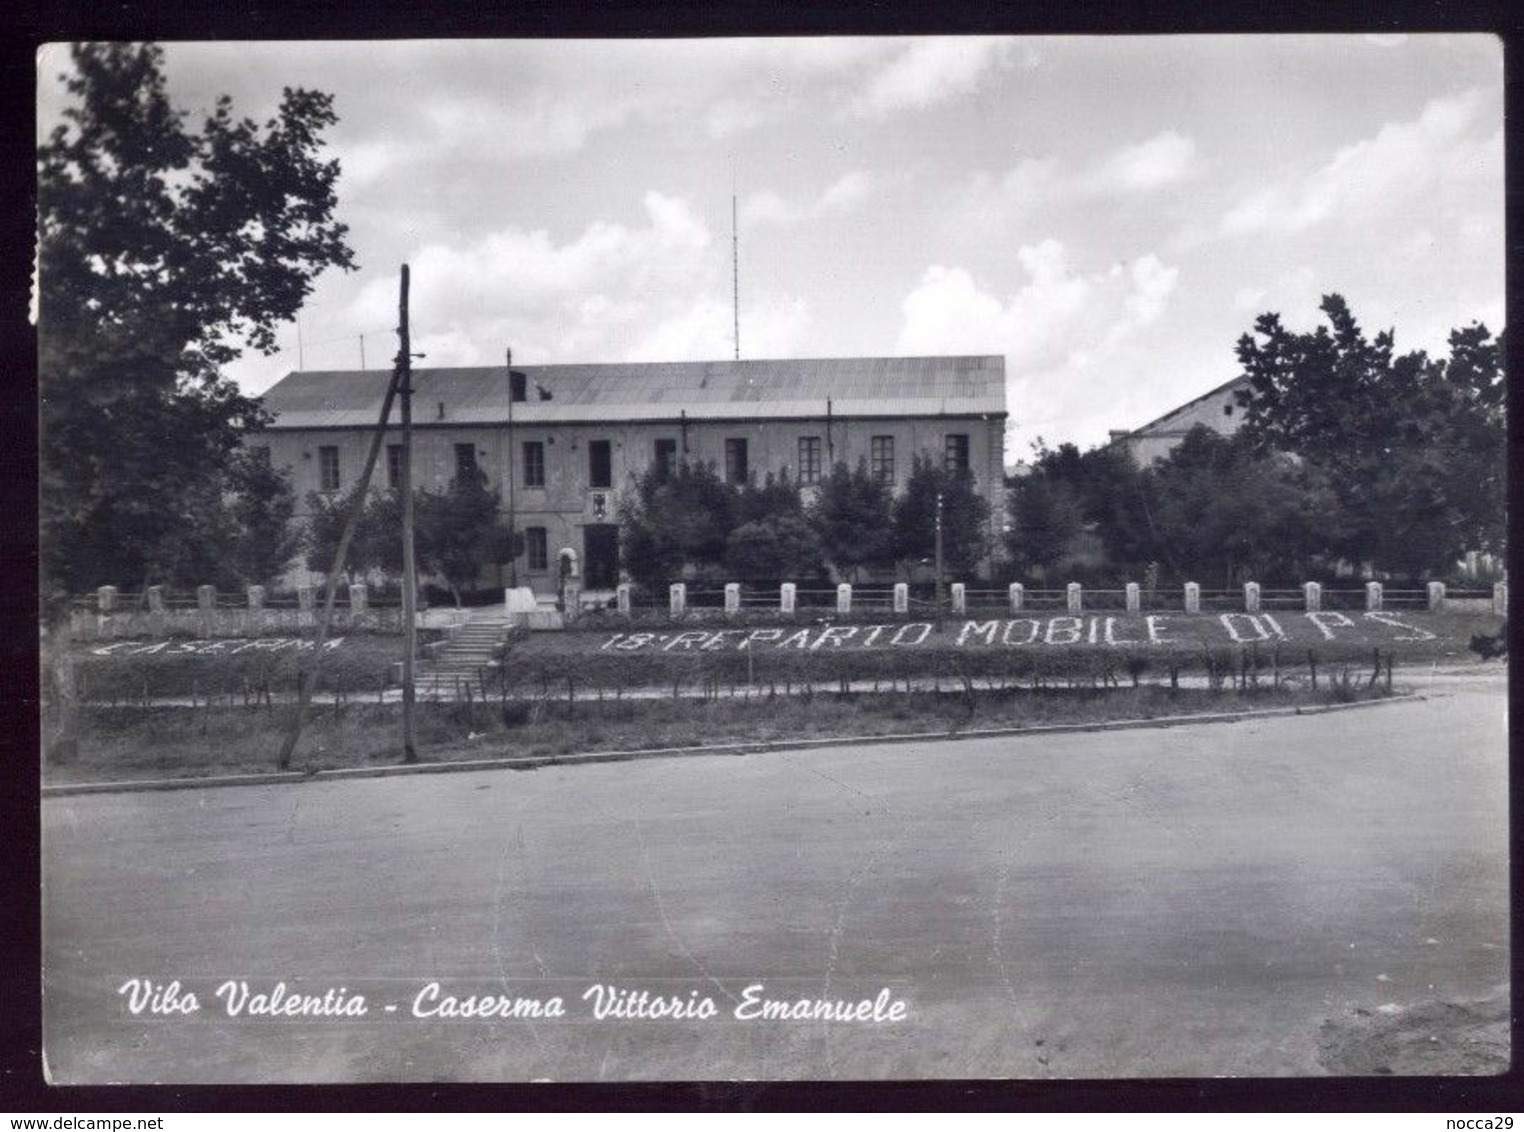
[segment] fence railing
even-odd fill
[[[908,583],[827,586],[784,583],[775,588],[735,583],[689,587],[684,583],[671,584],[667,597],[624,584],[617,586],[613,615],[678,618],[697,612],[706,615],[828,613],[839,615],[946,613],[1115,611],[1138,614],[1163,612],[1202,613],[1299,611],[1484,610],[1507,616],[1507,582],[1498,582],[1489,589],[1447,589],[1443,582],[1430,582],[1424,588],[1390,587],[1375,581],[1359,586],[1327,586],[1311,581],[1298,588],[1263,588],[1253,581],[1233,589],[1205,589],[1189,581],[1179,588],[1093,587],[1070,583],[1062,588],[1028,588],[1018,582],[1001,589],[950,583],[941,602],[913,593]],[[91,622],[102,632],[113,621],[121,623],[146,617],[150,632],[168,618],[205,628],[221,618],[263,614],[265,620],[286,618],[302,623],[315,617],[320,600],[315,586],[302,586],[293,593],[273,594],[253,585],[242,594],[229,594],[204,585],[191,592],[154,585],[139,593],[105,586],[91,598],[70,599],[72,621],[86,630]],[[336,606],[351,618],[382,611],[396,615],[400,604],[395,594],[375,595],[362,582],[338,589]]]
[[[1028,588],[1016,582],[1003,589],[951,583],[942,601],[912,594],[907,582],[891,586],[842,583],[833,588],[782,583],[776,589],[731,583],[718,590],[710,586],[692,588],[681,582],[670,584],[666,609],[673,619],[698,611],[723,610],[726,615],[745,613],[791,615],[801,611],[829,610],[841,615],[887,612],[906,617],[913,611],[957,614],[994,611],[1062,611],[1075,615],[1086,611],[1209,613],[1290,611],[1407,610],[1424,609],[1435,612],[1477,608],[1480,603],[1499,615],[1507,615],[1507,584],[1499,581],[1490,591],[1449,591],[1443,583],[1432,582],[1422,589],[1387,587],[1381,582],[1369,582],[1360,587],[1327,587],[1312,581],[1298,588],[1264,588],[1252,581],[1236,589],[1204,589],[1190,581],[1178,589],[1143,589],[1138,583],[1088,589],[1075,582],[1061,588]],[[616,587],[615,615],[662,608],[658,599],[625,583]]]

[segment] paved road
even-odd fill
[[[50,799],[44,804],[46,1037],[50,1070],[58,1082],[1071,1076],[1317,1073],[1319,1025],[1384,1005],[1487,996],[1507,981],[1505,697],[1500,685],[1450,689],[1432,700],[1322,716],[1132,732],[950,742],[278,786]],[[264,990],[282,978],[310,993],[341,985],[368,998],[364,1019],[226,1019],[212,989],[231,976]],[[779,997],[871,998],[883,987],[909,1006],[905,1022],[740,1022],[729,1016],[748,983]],[[412,997],[431,978],[447,993],[563,997],[567,1018],[440,1022],[411,1019]],[[588,1021],[582,990],[597,982],[716,1002],[719,1017],[703,1021]],[[115,990],[133,975],[197,990],[203,1009],[191,1017],[130,1016]]]

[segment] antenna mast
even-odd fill
[[[737,200],[735,188],[735,172],[733,163],[732,222],[732,246],[733,292],[734,345],[735,359],[740,360],[739,319],[738,268],[738,245]]]

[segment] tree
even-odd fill
[[[71,49],[75,72],[65,79],[75,102],[39,149],[38,224],[41,409],[41,523],[47,584],[77,590],[127,577],[147,579],[168,573],[183,543],[187,502],[223,479],[245,429],[262,423],[261,410],[221,373],[245,344],[266,353],[274,350],[276,328],[296,315],[321,270],[354,267],[344,225],[333,220],[338,162],[319,160],[323,132],[336,121],[330,95],[287,88],[275,116],[263,125],[235,117],[229,99],[222,97],[196,133],[167,97],[161,49],[149,44],[84,44]]]
[[[227,558],[229,571],[243,584],[269,585],[279,578],[301,549],[301,535],[293,520],[295,509],[295,495],[288,478],[267,459],[245,450],[236,454],[230,462],[228,491],[225,497],[232,533]]]
[[[862,568],[888,568],[894,561],[892,526],[892,499],[888,486],[870,473],[865,460],[860,460],[855,470],[849,470],[845,462],[837,462],[821,483],[818,494],[809,512],[809,518],[818,535],[824,554],[837,571],[855,580]]]
[[[1168,564],[1177,577],[1232,587],[1249,580],[1269,581],[1305,578],[1311,561],[1326,543],[1332,497],[1320,472],[1282,453],[1259,451],[1243,436],[1226,437],[1198,424],[1168,456],[1144,472],[1144,489],[1149,499],[1152,545],[1144,548],[1145,554]]]
[[[1045,476],[1051,485],[1063,485],[1066,495],[1077,503],[1082,527],[1097,534],[1108,560],[1115,564],[1131,564],[1147,558],[1144,546],[1149,542],[1147,500],[1142,493],[1141,473],[1126,447],[1103,445],[1081,453],[1075,444],[1065,443],[1051,449],[1038,439],[1032,474]]]
[[[1005,547],[1011,563],[1018,572],[1046,571],[1057,566],[1065,559],[1075,539],[1085,527],[1077,490],[1069,483],[1040,469],[1010,482],[1007,498],[1008,525],[1005,534]]]
[[[976,564],[987,554],[986,535],[990,507],[988,501],[977,492],[972,474],[966,469],[950,472],[925,455],[916,455],[904,495],[895,500],[893,511],[893,544],[896,558],[908,567],[918,562],[931,560],[935,556],[937,499],[939,492],[942,498],[943,561],[945,574],[953,580],[974,577]]]
[[[803,505],[798,484],[792,480],[786,468],[778,475],[768,472],[760,485],[752,478],[737,489],[732,515],[733,521],[739,526],[782,515],[802,515]]]
[[[820,541],[814,529],[800,512],[771,514],[759,519],[744,523],[733,530],[727,541],[726,564],[733,578],[749,581],[765,581],[800,580],[817,576],[822,572],[823,565]]]
[[[438,575],[448,587],[458,609],[462,604],[462,591],[472,587],[484,565],[509,561],[522,551],[522,539],[500,517],[500,494],[488,486],[485,474],[479,469],[457,475],[443,492],[419,491],[415,498],[415,546],[420,570]],[[393,532],[393,541],[400,541],[400,527]]]
[[[1276,313],[1263,314],[1237,344],[1237,353],[1250,387],[1240,398],[1246,409],[1244,436],[1262,450],[1290,453],[1326,474],[1338,514],[1327,541],[1330,555],[1412,576],[1443,569],[1468,549],[1502,550],[1505,534],[1506,431],[1504,417],[1503,339],[1479,323],[1452,332],[1448,359],[1431,359],[1422,350],[1398,355],[1391,329],[1368,339],[1341,296],[1327,295],[1320,306],[1327,323],[1304,335],[1286,330]]]
[[[654,464],[637,482],[635,492],[620,504],[622,566],[639,585],[657,586],[679,577],[687,567],[717,566],[723,562],[733,522],[735,493],[719,479],[712,464],[691,464],[685,460],[664,475]]]
[[[358,494],[358,484],[343,495],[326,495],[312,491],[306,496],[309,514],[303,538],[305,549],[304,561],[307,568],[315,573],[326,575],[331,569],[344,528]],[[345,563],[345,576],[360,574],[381,563],[377,561],[375,552],[376,540],[368,537],[367,522],[372,501],[368,500],[357,525]]]

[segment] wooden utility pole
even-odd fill
[[[944,584],[943,567],[943,493],[938,489],[935,505],[935,594],[937,613],[937,626],[940,631],[943,621]]]
[[[414,662],[416,650],[416,572],[414,538],[414,502],[412,484],[411,360],[409,316],[409,297],[410,275],[408,264],[401,267],[399,302],[399,349],[396,361],[396,371],[400,394],[403,450],[401,471],[403,563],[402,602],[404,645],[402,669],[403,739],[404,763],[417,762],[414,723]]]
[[[394,372],[386,391],[377,428],[374,434],[341,537],[328,570],[323,607],[310,660],[299,667],[297,678],[298,698],[291,725],[283,742],[278,759],[278,767],[283,770],[288,769],[303,728],[312,690],[316,684],[333,614],[338,580],[343,571],[355,530],[366,503],[370,483],[389,421],[389,416],[399,385],[400,370]]]
[[[510,586],[514,588],[518,586],[516,542],[517,537],[515,505],[515,487],[517,470],[513,431],[514,387],[512,364],[512,348],[506,348],[507,392],[507,460],[506,464],[507,480],[507,505],[510,536],[509,552]]]

